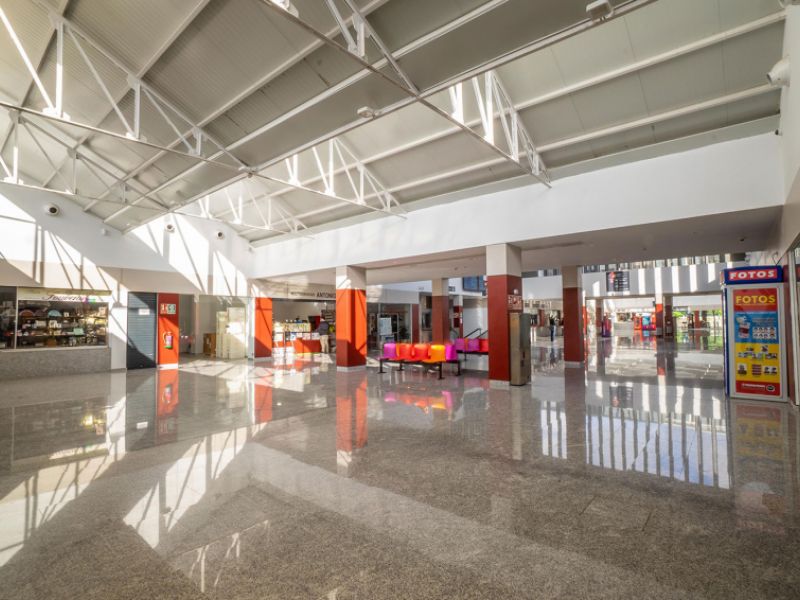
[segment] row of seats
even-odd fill
[[[475,353],[488,354],[489,350],[489,340],[485,338],[460,338],[455,340],[455,347],[457,352]]]
[[[388,342],[383,345],[383,352],[380,358],[385,361],[421,362],[430,363],[434,363],[458,361],[458,351],[455,344],[437,344],[417,343],[418,344]]]

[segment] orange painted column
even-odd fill
[[[510,346],[509,313],[522,311],[521,249],[510,244],[497,244],[486,247],[487,263],[487,289],[489,356],[489,374],[490,382],[503,386],[510,382],[511,367],[510,362]]]
[[[336,434],[337,472],[342,475],[348,476],[352,464],[354,452],[367,445],[367,411],[368,407],[366,373],[336,373]]]
[[[432,281],[432,309],[431,316],[432,342],[439,344],[449,342],[450,323],[449,296],[449,279],[437,279]]]
[[[584,313],[583,306],[583,297],[581,283],[581,267],[577,266],[562,267],[562,285],[564,352],[565,366],[580,366],[584,363],[585,353],[583,318]]]
[[[664,334],[664,299],[663,295],[657,294],[655,298],[655,335],[662,338]]]
[[[157,373],[156,443],[160,444],[176,441],[178,432],[178,417],[177,410],[180,402],[179,389],[179,372],[175,370],[167,370]]]
[[[597,338],[601,337],[602,333],[602,324],[604,312],[603,300],[599,299],[596,301],[595,318],[595,325],[597,333]]]
[[[157,295],[158,305],[157,350],[157,366],[161,369],[177,368],[179,361],[179,317],[178,313],[179,295],[170,293],[160,293]]]
[[[337,344],[336,353],[336,362],[338,370],[351,370],[364,368],[366,364],[367,344],[367,314],[366,291],[366,278],[364,269],[355,267],[338,267],[336,277],[336,340]]]
[[[254,332],[255,343],[254,346],[254,358],[268,358],[272,356],[273,342],[273,302],[271,298],[256,297],[255,299]]]
[[[255,415],[255,423],[260,424],[267,423],[273,420],[273,384],[272,377],[268,377],[264,376],[254,383],[253,387]]]

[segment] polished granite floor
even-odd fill
[[[483,372],[448,373],[443,381],[420,369],[337,373],[328,357],[259,364],[205,360],[187,360],[180,371],[144,371],[4,382],[0,396],[0,599],[239,598],[379,599],[384,598],[800,598],[800,554],[797,409],[785,404],[726,400],[721,385],[721,350],[708,340],[688,338],[666,346],[645,338],[590,341],[586,369],[563,368],[559,344],[536,341],[533,384],[511,389],[491,389]]]

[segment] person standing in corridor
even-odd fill
[[[556,321],[553,315],[551,314],[549,318],[550,337],[551,343],[554,342],[556,329]]]
[[[323,316],[320,320],[317,330],[317,332],[320,336],[321,350],[322,353],[327,354],[330,352],[329,344],[329,340],[330,326]]]

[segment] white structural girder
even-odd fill
[[[513,52],[506,54],[444,81],[421,92],[421,96],[427,98],[469,79],[584,32],[596,26],[589,18],[557,33],[533,40]],[[228,145],[226,149],[232,151],[290,118],[326,100],[333,91],[340,91],[387,65],[388,61],[383,59],[368,67],[363,64],[360,71],[345,81],[301,104],[298,108],[272,120]],[[444,35],[505,4],[509,0],[489,0],[456,20],[452,21],[409,43],[394,54],[395,58],[409,54]],[[316,139],[312,139],[289,151],[254,167],[259,170],[272,166],[331,139],[363,126],[367,121],[357,117],[351,122]],[[206,123],[220,115],[279,73],[274,71],[256,82],[248,89],[227,102],[201,121]],[[620,18],[657,0],[626,0],[616,7],[615,18]],[[410,96],[380,110],[375,117],[390,114],[417,102],[417,97]],[[199,165],[192,165],[149,192],[155,193],[192,173]],[[323,36],[309,43],[300,58],[331,41]],[[213,186],[214,191],[241,180],[244,175],[240,174]],[[209,192],[205,191],[180,202],[181,207],[190,204]],[[151,163],[148,159],[130,173],[135,173]],[[283,4],[283,0],[260,0],[266,4]],[[368,5],[380,4],[382,0],[374,0]],[[495,165],[507,159],[489,161]],[[329,33],[331,37],[337,34],[338,29]],[[221,155],[216,152],[211,158]],[[332,204],[331,209],[337,206]]]
[[[486,142],[499,148],[521,167],[548,184],[550,179],[543,161],[529,133],[496,72],[492,70],[471,79],[468,83],[479,111],[481,132]],[[465,107],[464,84],[460,82],[447,89],[447,94],[450,104],[452,119],[474,130],[475,124],[465,122]],[[496,122],[499,122],[503,135],[503,140],[499,142],[495,127]]]
[[[399,217],[404,217],[402,208],[397,200],[387,189],[375,174],[366,166],[342,140],[334,138],[319,147],[312,148],[310,152],[314,169],[308,173],[301,172],[300,163],[300,156],[296,154],[286,159],[279,168],[286,173],[268,175],[271,181],[286,186],[281,190],[292,191],[301,190],[324,196],[333,201],[340,207],[349,204],[376,212],[382,212]],[[277,195],[270,192],[262,192],[254,197],[253,202],[257,205],[257,200],[266,199],[271,203],[278,203]],[[225,218],[236,211],[229,209],[213,215],[217,218]],[[343,176],[345,182],[344,189],[337,189],[336,176]],[[297,219],[284,205],[285,217],[293,220]],[[367,203],[373,199],[377,200],[378,206]],[[322,183],[316,187],[311,186]]]
[[[363,20],[366,30],[385,58],[402,79],[402,83],[389,76],[366,59],[351,51],[304,21],[300,15],[285,11],[275,10],[284,16],[336,50],[349,56],[363,67],[389,84],[398,88],[408,95],[409,103],[416,102],[428,108],[456,125],[473,138],[481,142],[525,173],[530,174],[549,188],[550,183],[541,165],[541,161],[534,149],[523,162],[509,152],[494,142],[494,102],[505,95],[507,105],[513,106],[505,93],[495,93],[497,79],[488,69],[485,79],[484,101],[480,102],[484,116],[484,135],[480,134],[463,123],[454,118],[450,111],[439,107],[417,88],[396,60],[366,19],[359,12],[353,0],[343,0]],[[275,8],[275,4],[266,0],[261,0],[268,6]],[[523,142],[530,141],[530,136],[523,137]],[[476,88],[476,94],[480,95],[480,91]],[[526,154],[530,148],[525,148]],[[259,165],[260,168],[268,165]]]
[[[346,42],[348,51],[362,61],[367,60],[366,45],[367,38],[371,39],[384,59],[388,62],[409,88],[418,93],[418,89],[397,62],[380,37],[371,26],[365,16],[353,0],[343,0],[351,13],[350,19],[353,25],[355,38],[351,33],[334,0],[326,0],[326,4],[337,23]],[[300,14],[295,14],[295,18],[300,18]]]
[[[93,180],[99,183],[101,188],[122,183],[119,177],[113,173],[110,169],[81,149],[75,149],[70,143],[63,140],[61,132],[49,131],[41,125],[31,120],[25,115],[16,110],[10,110],[11,130],[10,134],[11,148],[11,166],[0,156],[0,166],[5,174],[1,182],[31,189],[50,191],[65,196],[77,197],[94,202],[120,203],[110,200],[100,200],[93,196],[83,193],[78,189],[77,178],[79,164]],[[52,183],[53,177],[47,182],[32,183],[24,180],[25,161],[34,158],[29,154],[23,154],[20,135],[23,131],[36,149],[36,157],[43,159],[52,168],[62,187],[55,187]],[[41,142],[45,138],[61,146],[66,156],[61,166],[57,167],[53,158]],[[156,199],[147,198],[164,209],[165,205]],[[121,203],[125,201],[123,188]]]
[[[252,189],[249,184],[250,179],[246,179],[239,182],[238,189],[235,197],[231,196],[231,187],[227,188],[223,191],[230,210],[233,214],[233,219],[225,219],[213,214],[210,206],[211,202],[210,194],[200,199],[194,205],[199,209],[199,214],[194,212],[179,210],[174,212],[182,215],[205,219],[241,228],[250,231],[258,231],[271,232],[286,235],[296,234],[311,237],[303,232],[306,227],[297,219],[287,214],[281,206],[273,206],[271,201],[265,214],[256,201]],[[252,206],[262,223],[254,223],[244,218],[244,211],[248,206]],[[286,229],[280,228],[279,225],[285,225]]]
[[[156,90],[141,80],[141,74],[133,73],[110,51],[94,38],[61,14],[57,13],[45,2],[33,0],[38,6],[47,12],[55,30],[56,76],[53,89],[48,90],[39,76],[5,12],[0,8],[0,19],[16,50],[29,72],[46,106],[41,116],[49,116],[83,129],[87,132],[79,141],[71,140],[73,150],[77,150],[94,134],[118,136],[122,135],[137,142],[146,142],[141,130],[141,113],[144,101],[150,103],[170,128],[186,146],[186,155],[202,158],[203,140],[211,142],[219,153],[227,155],[241,166],[245,165],[177,107],[167,100]],[[101,121],[110,113],[116,114],[123,133],[75,122],[64,110],[65,102],[69,97],[70,82],[65,76],[64,45],[67,40],[72,44],[102,94],[109,101],[109,112],[103,115]],[[87,45],[91,47],[125,75],[129,87],[121,93],[112,91],[86,49]],[[115,190],[120,179],[115,176],[114,183],[106,186],[105,191],[83,209],[88,210]],[[127,116],[119,104],[132,90],[133,96],[133,114]],[[47,188],[66,165],[66,161],[60,165],[50,164],[53,170],[41,187]],[[162,155],[171,149],[153,144],[148,144]],[[200,2],[192,17],[207,3]],[[191,144],[187,139],[190,135],[193,139]],[[153,198],[145,192],[145,197]]]

